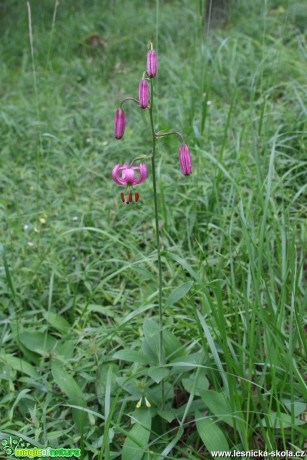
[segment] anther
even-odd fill
[[[135,202],[138,202],[139,198],[139,194],[137,193],[135,193]]]
[[[121,191],[120,195],[122,202],[125,202],[125,199],[123,191],[122,193]]]

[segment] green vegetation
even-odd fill
[[[292,0],[238,1],[231,10],[226,27],[203,34],[204,1],[78,0],[48,1],[31,0],[33,60],[29,36],[29,20],[26,1],[0,1],[0,80],[0,153],[0,325],[0,439],[12,434],[39,447],[81,447],[83,459],[208,459],[212,450],[296,450],[303,449],[306,388],[302,374],[306,357],[304,333],[304,246],[306,242],[306,155],[304,87],[306,80],[304,28],[306,16],[299,2]],[[127,125],[123,141],[113,139],[113,116],[123,95],[137,95],[137,85],[144,71],[148,39],[152,39],[158,53],[157,100],[159,112],[157,130],[181,129],[192,154],[192,176],[183,177],[178,166],[178,141],[174,138],[159,140],[157,166],[162,245],[165,367],[158,367],[157,253],[155,245],[152,183],[148,180],[139,186],[140,202],[129,206],[121,204],[119,187],[111,180],[111,168],[151,149],[148,115],[132,106],[127,107]],[[161,407],[161,380],[165,387],[165,407]]]

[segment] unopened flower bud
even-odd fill
[[[149,95],[149,88],[147,80],[141,80],[139,83],[139,106],[143,109],[147,108],[148,107]]]
[[[153,50],[149,50],[147,54],[147,73],[149,78],[153,78],[156,76],[157,70],[157,61],[156,52]]]
[[[191,158],[189,150],[187,145],[186,144],[182,144],[179,148],[179,158],[180,168],[183,174],[183,175],[187,176],[191,174]]]
[[[120,139],[123,137],[125,129],[125,114],[123,110],[122,109],[118,109],[116,112],[115,116],[114,125],[114,135],[116,139]]]

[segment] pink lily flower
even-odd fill
[[[132,201],[132,194],[133,186],[141,183],[146,180],[147,176],[147,170],[146,166],[143,162],[138,166],[131,166],[127,163],[124,163],[123,167],[118,164],[113,168],[112,173],[112,177],[115,183],[119,184],[118,185],[127,187],[128,191],[128,198],[126,202],[127,204]],[[125,198],[124,193],[120,194],[122,202],[125,202]],[[135,201],[137,202],[139,199],[139,194],[135,192]],[[135,177],[135,173],[138,173],[138,177]]]

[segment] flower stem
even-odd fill
[[[158,206],[157,195],[156,172],[155,164],[156,144],[156,135],[154,130],[153,111],[154,104],[153,102],[154,98],[153,87],[153,79],[150,79],[150,84],[151,88],[150,95],[150,106],[149,110],[151,127],[152,133],[152,178],[153,182],[154,202],[155,223],[156,237],[157,252],[158,266],[158,295],[159,317],[159,365],[162,366],[166,363],[165,362],[163,344],[163,320],[162,297],[162,276],[161,253],[160,243],[159,224]],[[162,379],[162,391],[161,400],[162,410],[164,407],[164,383]]]
[[[181,140],[184,144],[184,139],[182,134],[178,131],[170,131],[172,132],[168,132],[162,133],[164,132],[159,133],[161,132],[156,132],[155,134],[156,138],[169,136],[171,135],[175,135],[179,137],[180,137]]]
[[[125,102],[130,101],[132,101],[138,104],[139,104],[139,102],[136,98],[128,96],[128,97],[125,98],[121,101],[120,106],[121,110]]]
[[[150,154],[140,156],[135,158],[130,162],[130,166],[132,166],[136,161],[143,160],[147,160],[153,156],[151,152]]]

